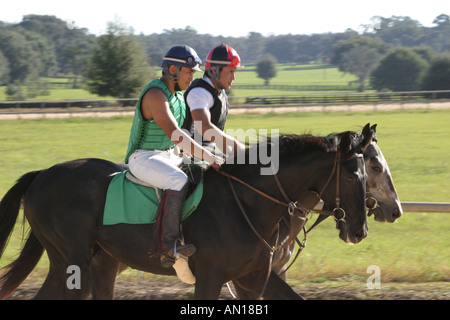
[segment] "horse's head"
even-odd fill
[[[374,214],[375,221],[384,222],[393,222],[402,215],[402,208],[395,188],[393,182],[388,165],[377,143],[376,134],[376,124],[369,128],[365,128],[367,135],[367,130],[371,130],[373,134],[373,137],[371,142],[364,153],[365,168],[368,176],[366,188],[367,194],[366,204],[369,209],[369,215]]]
[[[371,141],[373,134],[371,130],[365,130],[360,134],[345,132],[339,135],[339,144],[337,148],[336,157],[337,164],[333,179],[324,191],[321,198],[324,202],[324,207],[333,208],[334,216],[337,223],[336,227],[340,230],[339,236],[343,241],[348,242],[357,243],[367,236],[368,229],[365,210],[366,208],[365,200],[366,192],[366,178],[365,165],[363,157],[363,153]]]

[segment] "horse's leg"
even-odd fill
[[[254,292],[247,290],[240,285],[237,281],[233,281],[233,284],[236,291],[237,297],[240,300],[256,300],[257,298],[257,294],[254,293]]]
[[[285,299],[300,300],[304,299],[292,289],[276,272],[272,271],[268,282],[267,287],[262,298],[271,300],[276,299]]]
[[[88,239],[83,242],[74,243],[70,238],[65,239],[51,235],[59,241],[50,241],[48,236],[40,233],[38,237],[42,245],[46,248],[48,257],[50,264],[49,272],[43,285],[35,298],[38,299],[49,299],[53,300],[66,299],[82,299],[87,297],[91,290],[91,277],[90,264],[92,257],[91,249],[92,245]]]
[[[220,297],[220,292],[224,282],[224,277],[223,272],[218,270],[208,269],[196,272],[196,279],[195,288],[194,299],[199,300],[216,300]]]
[[[67,285],[61,280],[62,276],[60,271],[56,268],[50,264],[50,268],[46,278],[42,286],[38,292],[34,299],[41,300],[51,300],[62,299],[61,295],[64,290],[63,286]]]
[[[102,250],[102,251],[95,255],[90,266],[91,270],[92,278],[92,298],[97,300],[112,300],[114,297],[114,290],[115,286],[116,278],[119,272],[124,269],[119,268],[121,265],[117,260],[112,258],[112,257]]]
[[[56,263],[49,253],[50,267],[49,272],[43,285],[34,299],[43,300],[73,299],[71,300],[86,298],[90,291],[89,282],[90,272],[88,266],[82,263],[69,265],[60,261]]]
[[[299,295],[283,280],[280,277],[275,271],[271,271],[266,287],[264,291],[263,298],[271,300],[288,299],[297,300],[304,299]],[[252,273],[235,281],[245,289],[255,293],[259,296],[263,290],[266,279],[266,275],[261,273]]]

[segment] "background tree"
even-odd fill
[[[102,96],[110,96],[122,98],[134,97],[150,79],[154,77],[154,72],[148,64],[148,59],[140,43],[122,26],[116,23],[109,23],[106,34],[98,37],[98,45],[94,50],[86,74],[88,90],[92,93]]]
[[[40,64],[34,60],[35,56],[32,47],[23,35],[14,30],[4,30],[0,35],[1,50],[9,63],[9,82],[23,83],[31,74],[36,73],[36,66]]]
[[[253,61],[257,61],[261,59],[263,55],[264,51],[264,46],[265,42],[264,38],[260,33],[254,32],[250,32],[247,37],[248,39],[246,49],[247,49],[244,56],[249,60]]]
[[[269,83],[270,79],[275,77],[277,72],[276,67],[276,60],[272,55],[268,54],[266,54],[257,64],[257,68],[256,70],[258,77],[264,79],[265,81],[265,85],[269,85]]]
[[[378,64],[382,56],[380,51],[376,48],[372,48],[366,45],[358,46],[351,49],[343,54],[340,61],[339,68],[342,71],[356,75],[358,79],[359,86],[358,91],[364,93],[366,85],[366,81],[369,77],[371,73],[375,68]]]
[[[423,90],[450,90],[450,52],[443,54],[436,57],[432,62],[424,77],[423,86]]]
[[[9,81],[9,64],[8,60],[3,54],[1,50],[0,51],[0,86],[3,85],[7,84]]]
[[[380,91],[386,90],[399,91],[409,91],[420,90],[421,85],[424,73],[428,67],[428,63],[418,54],[411,49],[402,47],[398,47],[384,57],[380,62],[379,66],[372,72],[371,83],[374,88]]]
[[[71,72],[80,70],[79,66],[72,70],[68,70],[72,65],[73,60],[71,55],[67,55],[67,50],[71,50],[71,47],[80,48],[80,54],[87,56],[87,50],[83,50],[84,47],[89,46],[94,42],[95,36],[88,34],[87,29],[76,27],[69,27],[68,22],[60,19],[54,16],[44,15],[32,15],[25,15],[23,19],[17,26],[19,28],[24,29],[37,34],[47,39],[52,45],[56,59],[54,63],[56,66],[56,72],[66,75],[68,71]]]
[[[338,41],[333,48],[333,56],[332,63],[338,65],[340,71],[353,74],[357,76],[359,85],[358,91],[362,92],[365,91],[366,83],[371,73],[377,66],[382,56],[387,51],[387,45],[381,41],[381,40],[365,36],[354,36],[346,40]]]
[[[117,45],[124,52],[107,54],[108,59],[115,55],[122,57],[113,68],[122,67],[128,60],[119,55],[134,56],[137,51],[141,56],[137,61],[159,67],[163,56],[170,47],[181,42],[194,47],[203,61],[211,49],[223,42],[229,44],[238,51],[245,66],[255,64],[268,52],[280,63],[329,63],[336,65],[346,72],[357,74],[363,84],[364,70],[371,70],[367,58],[375,55],[373,49],[378,48],[384,56],[389,47],[405,46],[412,49],[428,62],[432,61],[433,56],[450,50],[450,18],[448,14],[440,14],[432,21],[433,25],[427,28],[411,18],[394,16],[389,18],[377,17],[375,27],[373,23],[367,27],[363,36],[350,29],[340,33],[274,35],[264,36],[256,32],[250,32],[244,37],[229,37],[198,34],[196,30],[188,26],[183,29],[164,30],[161,34],[133,35],[131,31],[126,32],[128,41],[138,42],[145,50],[146,58],[139,47],[134,53]],[[5,23],[0,21],[0,85],[10,85],[9,90],[14,96],[27,98],[29,90],[36,92],[45,87],[48,77],[72,78],[72,87],[79,88],[83,87],[87,71],[93,67],[93,47],[100,51],[100,43],[107,40],[108,35],[97,36],[89,33],[83,26],[48,15],[26,15],[20,23]],[[133,76],[122,76],[120,82],[124,83],[130,81]],[[115,90],[115,95],[129,95],[123,90]],[[107,59],[98,54],[97,62]],[[99,76],[98,81],[92,78],[100,85],[104,80]],[[135,68],[139,72],[149,66]],[[111,71],[102,71],[98,73],[105,75]],[[103,87],[107,90],[109,83]],[[130,42],[129,49],[134,45]]]
[[[393,16],[389,18],[380,18],[380,26],[375,31],[375,35],[385,42],[398,46],[404,46],[408,47],[419,46],[422,42],[425,35],[424,29],[419,22],[409,17],[401,16]]]
[[[332,54],[333,54],[331,62],[332,64],[340,66],[341,65],[341,61],[345,55],[352,50],[359,47],[364,47],[372,49],[376,49],[380,54],[385,54],[390,46],[385,43],[377,38],[365,36],[356,35],[351,37],[347,39],[337,41],[334,45],[332,49]]]

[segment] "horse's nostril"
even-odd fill
[[[358,230],[360,231],[356,232],[356,235],[359,239],[360,238],[363,236],[363,231],[362,230]]]
[[[393,218],[398,218],[399,216],[399,211],[397,210],[395,210],[392,215]]]

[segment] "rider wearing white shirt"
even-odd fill
[[[231,47],[225,44],[221,44],[210,51],[206,60],[204,78],[194,80],[185,93],[185,97],[187,108],[186,118],[183,125],[183,129],[188,130],[192,137],[200,144],[210,150],[216,147],[224,154],[229,155],[234,155],[239,151],[245,149],[244,145],[232,137],[223,132],[229,107],[228,98],[225,90],[229,90],[235,78],[235,73],[238,68],[243,68],[240,63],[240,58],[236,51]]]

